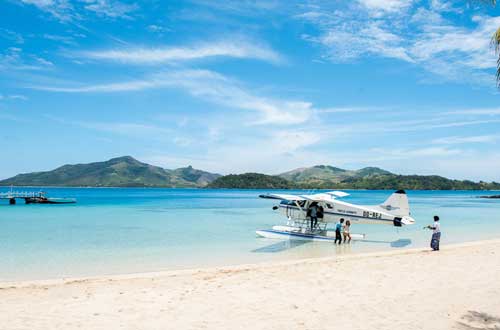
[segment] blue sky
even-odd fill
[[[443,0],[271,1],[220,1],[198,0],[184,1],[36,0],[0,1],[0,147],[2,151],[0,177],[4,178],[23,172],[52,169],[66,163],[86,163],[129,154],[143,161],[168,168],[174,168],[188,165],[225,174],[255,171],[274,174],[298,167],[325,164],[354,169],[366,166],[377,166],[402,174],[437,174],[453,178],[500,181],[500,96],[494,80],[496,57],[489,44],[491,35],[500,24],[499,10],[485,5]]]

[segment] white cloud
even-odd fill
[[[33,89],[56,92],[75,93],[112,92],[137,91],[156,88],[179,88],[184,90],[195,97],[230,108],[259,112],[260,116],[251,119],[247,124],[277,124],[286,125],[303,123],[309,119],[315,111],[311,103],[302,101],[295,101],[270,98],[253,94],[237,81],[212,71],[204,70],[181,70],[154,75],[142,80],[138,80],[120,83],[72,87],[42,86],[29,86]]]
[[[76,45],[76,43],[73,37],[69,36],[65,36],[50,34],[44,34],[43,37],[44,38],[48,40],[50,40],[63,43],[69,45]]]
[[[92,11],[101,16],[106,16],[112,18],[130,18],[129,13],[136,11],[139,7],[135,4],[128,4],[122,3],[118,1],[102,0],[82,0],[87,4],[83,7],[90,11]]]
[[[232,40],[219,41],[208,43],[202,43],[189,46],[177,47],[147,48],[132,48],[81,52],[75,55],[91,59],[113,61],[124,63],[139,64],[158,64],[170,62],[174,62],[194,60],[213,57],[226,57],[256,59],[276,63],[282,62],[282,57],[268,46],[247,40],[237,38]]]
[[[160,35],[166,32],[168,32],[172,30],[166,27],[154,24],[150,24],[152,25],[148,25],[147,28],[148,31],[160,34]]]
[[[324,57],[334,62],[343,62],[357,60],[368,56],[397,59],[417,65],[436,76],[446,80],[460,81],[475,84],[493,83],[496,64],[496,57],[490,46],[490,37],[500,24],[500,17],[478,16],[472,17],[471,24],[461,25],[452,22],[448,15],[456,15],[457,11],[451,6],[440,1],[433,1],[427,6],[421,4],[417,5],[411,1],[360,0],[358,7],[352,5],[335,11],[319,6],[312,11],[295,16],[308,22],[316,28],[317,34],[304,35],[304,39],[320,45],[324,48]]]
[[[364,6],[369,10],[371,15],[376,16],[380,16],[386,13],[399,13],[402,11],[407,9],[412,6],[412,0],[357,0]]]
[[[34,71],[46,69],[53,67],[53,63],[43,58],[36,55],[30,54],[25,54],[21,48],[15,47],[10,47],[5,50],[3,54],[0,52],[0,71]]]
[[[462,13],[463,9],[459,7],[454,7],[452,2],[448,1],[438,0],[431,0],[430,3],[430,8],[435,11],[442,12],[447,12]]]
[[[22,3],[36,6],[37,8],[41,10],[49,13],[61,21],[69,21],[75,17],[74,9],[72,5],[69,1],[65,0],[20,0]]]
[[[362,10],[354,8],[350,8],[347,12],[338,11],[321,15],[314,15],[308,19],[314,24],[318,26],[321,33],[319,37],[309,39],[327,47],[327,57],[334,62],[356,59],[365,54],[379,55],[383,57],[396,58],[411,62],[412,60],[408,55],[402,44],[404,40],[401,36],[397,34],[397,30],[385,20],[379,19],[373,19],[362,14]]]
[[[430,28],[417,39],[411,48],[411,54],[417,61],[421,62],[428,61],[437,57],[444,57],[453,61],[451,65],[456,65],[469,67],[473,69],[479,69],[492,68],[496,67],[496,63],[494,54],[490,48],[490,40],[491,36],[500,23],[500,17],[477,17],[473,20],[479,24],[474,30],[447,25]]]
[[[119,1],[105,0],[82,0],[71,2],[67,0],[17,0],[24,4],[32,5],[45,12],[50,14],[62,22],[66,22],[83,19],[86,11],[95,13],[96,15],[113,18],[131,18],[129,14],[139,8],[136,4],[126,4]]]

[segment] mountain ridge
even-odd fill
[[[303,167],[279,174],[277,175],[293,182],[306,183],[311,183],[326,180],[333,183],[338,183],[348,178],[355,177],[360,177],[374,175],[379,175],[394,174],[390,172],[376,167],[365,167],[358,170],[348,170],[328,165],[317,165],[310,167]]]
[[[130,156],[123,156],[110,159],[105,161],[82,164],[65,164],[51,171],[35,172],[19,174],[13,177],[0,181],[1,186],[15,185],[16,186],[54,186],[77,187],[202,187],[222,175],[195,169],[191,166],[171,170],[141,162]]]
[[[500,183],[475,182],[468,180],[454,180],[435,175],[401,175],[376,167],[366,167],[356,170],[348,170],[328,165],[319,165],[298,168],[276,175],[269,175],[258,173],[250,173],[222,175],[201,170],[188,166],[175,169],[167,169],[141,162],[130,156],[123,156],[110,159],[106,161],[81,164],[66,164],[50,171],[43,171],[19,174],[13,177],[0,181],[0,186],[51,186],[74,187],[125,187],[210,188],[287,189],[395,189],[448,190],[500,190]]]

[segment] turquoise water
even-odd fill
[[[476,196],[493,193],[476,191],[408,191],[412,214],[417,221],[416,225],[400,228],[376,225],[355,225],[351,232],[367,234],[367,240],[340,247],[325,242],[283,242],[255,237],[255,230],[284,223],[283,218],[270,208],[277,202],[256,198],[260,194],[270,191],[242,190],[98,188],[46,188],[49,197],[76,197],[79,203],[72,205],[25,205],[21,203],[11,207],[5,199],[0,202],[0,280],[40,279],[138,272],[248,263],[334,255],[375,250],[396,249],[427,246],[430,232],[422,230],[423,226],[432,222],[432,215],[437,214],[442,218],[443,244],[494,238],[500,238],[500,200],[481,199]],[[347,191],[352,194],[344,199],[349,202],[365,204],[380,204],[390,195],[390,191]]]

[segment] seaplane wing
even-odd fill
[[[339,198],[344,197],[351,195],[345,192],[339,191],[331,191],[329,192],[324,193],[332,196],[339,197],[341,197]]]
[[[258,196],[261,198],[272,199],[292,201],[305,201],[326,202],[330,202],[337,197],[344,197],[350,194],[340,191],[332,191],[328,192],[314,194],[299,195],[281,194],[267,194]]]
[[[306,199],[301,196],[285,194],[266,194],[264,195],[259,195],[260,198],[271,199],[283,200],[294,201],[299,201],[304,200]]]

